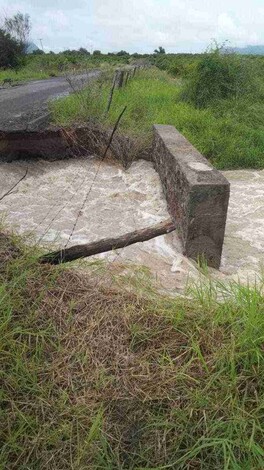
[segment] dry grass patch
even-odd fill
[[[109,284],[95,269],[82,273],[70,268],[38,265],[35,253],[4,236],[0,236],[1,267],[0,276],[1,335],[0,360],[1,400],[0,462],[3,468],[99,469],[228,468],[260,469],[264,467],[264,456],[261,449],[264,442],[263,420],[263,330],[264,299],[257,289],[239,289],[224,302],[218,303],[211,288],[211,297],[200,295],[200,300],[172,299],[148,292],[141,284],[141,294],[128,284],[112,278]]]

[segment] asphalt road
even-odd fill
[[[68,94],[81,88],[90,80],[98,75],[98,70],[77,75],[72,75],[69,82],[66,77],[58,77],[42,80],[31,81],[14,87],[4,87],[0,88],[0,130],[20,130],[30,128],[30,123],[40,116],[48,112],[48,101]]]

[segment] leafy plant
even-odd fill
[[[12,38],[10,34],[5,32],[4,30],[0,29],[0,67],[16,67],[19,63],[20,56],[22,52],[22,47],[16,39]]]
[[[197,108],[202,108],[207,106],[214,101],[222,99],[237,98],[253,92],[255,88],[255,76],[254,71],[246,59],[229,51],[224,45],[219,46],[216,43],[203,57],[197,64],[187,82],[182,94],[183,99],[194,104]]]

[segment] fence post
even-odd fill
[[[123,70],[119,70],[117,75],[117,79],[116,82],[117,88],[122,88],[124,80],[124,72]]]

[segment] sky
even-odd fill
[[[32,24],[31,39],[39,46],[41,37],[45,51],[52,50],[56,52],[84,47],[91,51],[98,49],[104,52],[116,52],[122,49],[129,52],[150,53],[159,46],[163,46],[167,52],[200,52],[205,50],[215,38],[220,43],[228,39],[231,46],[238,46],[264,44],[264,0],[85,0],[11,0],[0,0],[0,17],[10,16],[18,11],[30,14]]]

